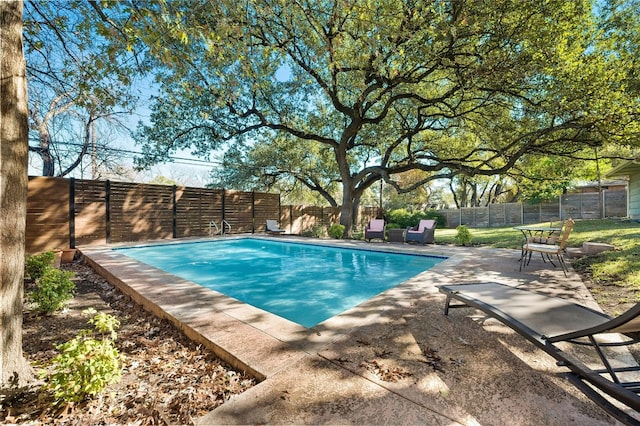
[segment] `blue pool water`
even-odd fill
[[[200,242],[116,249],[124,255],[285,318],[306,327],[311,327],[331,317],[341,313],[392,287],[397,285],[443,261],[444,257],[409,255],[360,250],[246,238],[220,241]]]

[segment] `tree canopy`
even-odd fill
[[[594,1],[553,0],[522,2],[502,1],[408,1],[344,0],[322,1],[249,0],[245,2],[211,1],[158,2],[136,16],[135,25],[161,66],[161,91],[154,104],[150,125],[140,125],[136,137],[147,154],[139,161],[142,166],[162,161],[178,149],[192,149],[195,155],[207,156],[214,150],[227,149],[226,166],[236,170],[225,177],[290,178],[320,192],[330,203],[342,205],[341,222],[350,233],[354,212],[365,190],[382,179],[402,193],[436,179],[508,174],[527,160],[541,156],[577,158],[594,147],[612,143],[630,144],[637,133],[637,88],[631,87],[637,47],[625,44],[623,34],[636,36],[637,29],[621,25],[635,2],[608,2],[597,14]],[[405,186],[393,177],[412,170],[421,171],[420,179]],[[336,183],[341,186],[338,200],[333,196]]]
[[[94,1],[58,1],[54,2],[33,0],[25,2],[25,13],[24,39],[29,89],[29,103],[30,151],[41,158],[43,176],[66,176],[80,164],[84,156],[92,151],[94,164],[96,147],[103,147],[107,144],[98,135],[101,123],[112,128],[122,127],[117,118],[131,113],[136,99],[132,92],[132,84],[145,68],[145,62],[123,40],[121,27],[101,13],[100,7]]]

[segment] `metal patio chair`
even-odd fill
[[[556,359],[558,367],[566,367],[569,371],[564,373],[570,381],[591,399],[617,419],[627,424],[640,424],[639,420],[605,398],[605,394],[636,411],[640,411],[640,366],[634,362],[624,364],[622,360],[613,358],[610,352],[611,347],[636,345],[640,343],[640,302],[620,316],[612,317],[587,307],[559,298],[498,283],[474,283],[468,284],[438,286],[439,290],[447,296],[443,314],[448,315],[450,308],[474,307],[508,326]],[[592,357],[599,360],[600,365],[593,368],[587,367],[587,362],[559,347],[560,342],[590,348]],[[618,339],[603,339],[604,334],[619,333]],[[461,303],[452,304],[453,300]]]

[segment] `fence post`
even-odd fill
[[[255,191],[253,191],[251,192],[252,210],[252,234],[256,233],[255,232]]]
[[[110,180],[106,180],[105,183],[105,228],[106,236],[105,234],[106,243],[109,244],[111,243],[111,228],[110,205]]]
[[[75,195],[75,178],[69,178],[69,248],[75,248]]]
[[[559,199],[559,216],[561,222],[563,220],[562,207],[562,194],[560,194]]]
[[[539,203],[539,217],[537,222],[539,223],[542,222],[542,203],[543,202]]]
[[[291,203],[289,206],[289,213],[290,229],[290,233],[293,233],[293,206]]]
[[[177,186],[173,184],[173,198],[172,203],[173,201],[172,210],[172,229],[173,239],[177,238]]]
[[[222,234],[224,234],[224,222],[226,219],[225,213],[226,209],[225,200],[226,202],[225,194],[225,190],[223,187],[221,192],[222,196],[222,211],[221,213],[222,221],[221,225],[222,224],[221,228],[222,230]]]

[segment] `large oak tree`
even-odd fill
[[[381,179],[403,191],[411,190],[433,179],[506,173],[527,156],[573,156],[613,135],[623,143],[634,126],[636,104],[624,92],[626,65],[598,24],[593,2],[585,0],[505,1],[431,1],[261,0],[208,2],[202,1],[160,3],[137,15],[136,26],[165,70],[160,77],[162,85],[149,125],[140,126],[137,137],[147,154],[140,165],[163,161],[175,150],[187,148],[202,156],[227,148],[241,169],[253,168],[265,176],[285,173],[322,193],[330,203],[341,205],[341,222],[350,233],[354,212],[364,191]],[[404,188],[392,176],[414,170],[423,174]],[[341,183],[341,195],[332,201],[332,186]],[[259,149],[261,162],[245,164],[255,160]]]

